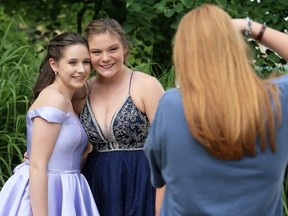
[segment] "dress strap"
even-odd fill
[[[93,86],[96,79],[95,77],[92,82],[88,83],[90,82],[86,82],[87,86],[88,87],[84,90],[88,93],[86,93],[87,95],[86,101],[90,98],[90,94]]]
[[[131,78],[130,76],[129,86],[128,95],[130,95],[131,84],[134,71],[132,69]]]

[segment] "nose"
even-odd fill
[[[83,73],[83,72],[87,71],[85,69],[85,65],[83,64],[79,64],[78,71],[79,72]]]
[[[110,57],[109,53],[105,52],[103,52],[102,59],[103,61],[107,61],[111,58]]]

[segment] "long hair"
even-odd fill
[[[98,18],[100,19],[93,20],[88,24],[85,30],[85,36],[88,41],[92,37],[96,35],[101,34],[108,32],[113,35],[117,37],[120,41],[124,49],[128,50],[127,51],[124,57],[125,63],[129,54],[130,50],[130,45],[127,34],[126,33],[122,27],[115,19],[109,18]]]
[[[49,59],[52,58],[56,62],[58,62],[62,57],[64,50],[68,47],[72,45],[81,44],[87,47],[88,49],[88,45],[86,40],[81,34],[74,32],[66,32],[56,36],[52,39],[48,45],[47,49],[47,53],[45,57],[40,66],[39,73],[40,73],[37,80],[33,90],[34,95],[30,103],[31,104],[36,100],[40,92],[46,87],[54,82],[55,78],[55,73],[52,69],[49,63]]]
[[[197,8],[190,11],[181,20],[175,36],[175,41],[173,49],[173,58],[175,66],[176,76],[183,98],[184,112],[192,135],[196,139],[208,150],[210,154],[217,158],[227,160],[235,160],[240,159],[244,156],[254,156],[256,152],[256,140],[259,138],[261,146],[261,150],[265,151],[268,140],[272,151],[275,152],[276,114],[281,120],[280,105],[277,87],[270,83],[264,83],[255,73],[249,48],[240,32],[233,24],[229,15],[219,7],[211,4],[205,4]]]

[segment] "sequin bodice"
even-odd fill
[[[81,112],[80,116],[80,120],[89,138],[90,142],[93,146],[93,150],[98,151],[130,150],[143,149],[144,143],[148,134],[149,122],[146,114],[141,112],[136,106],[132,100],[129,94],[122,106],[116,112],[113,116],[110,125],[110,131],[111,137],[105,137],[98,123],[94,116],[93,112],[91,108],[89,97],[87,99],[84,107]]]

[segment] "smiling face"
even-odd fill
[[[112,34],[108,32],[97,34],[92,36],[88,39],[88,43],[90,52],[91,63],[94,70],[98,72],[100,76],[107,78],[113,77],[115,74],[123,68],[125,55],[127,51],[123,46],[119,38]]]
[[[82,88],[88,78],[91,69],[89,52],[86,46],[81,44],[77,44],[66,47],[63,51],[61,58],[57,62],[50,58],[49,62],[53,70],[57,72],[56,78],[55,78],[58,83],[65,86],[70,89]]]

